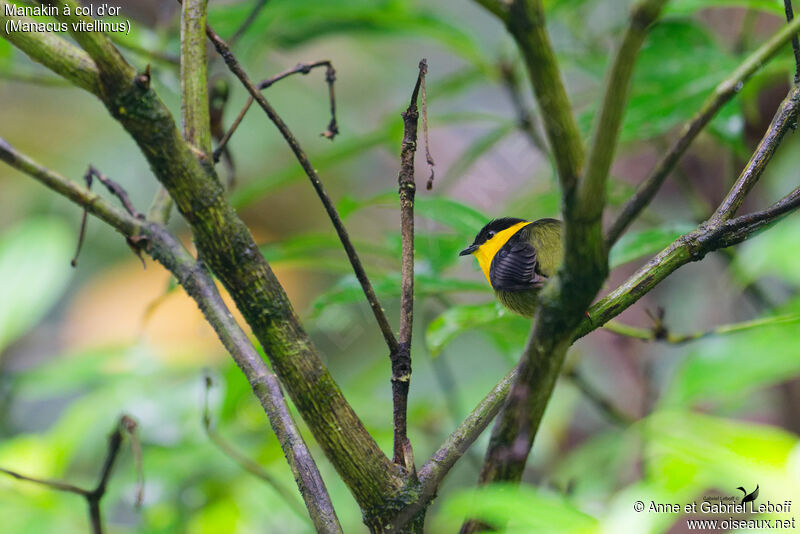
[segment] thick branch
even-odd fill
[[[562,189],[566,196],[571,196],[581,172],[584,156],[584,150],[579,131],[573,116],[567,94],[562,82],[561,75],[545,26],[544,11],[540,0],[512,0],[507,9],[501,2],[479,1],[482,5],[500,17],[504,22],[517,43],[523,56],[532,83],[550,147],[554,157]]]
[[[633,304],[678,268],[690,262],[702,259],[708,252],[739,243],[754,233],[800,206],[800,187],[765,210],[731,219],[713,218],[701,225],[696,230],[677,239],[616,289],[592,306],[589,310],[589,318],[584,320],[577,331],[576,337],[580,337],[601,326]],[[785,133],[794,126],[800,107],[800,86],[795,86],[783,101],[768,130],[765,134],[754,157],[750,160],[731,190],[727,198],[736,197],[746,186],[747,190],[754,185],[769,162]]]
[[[713,118],[720,109],[738,93],[744,83],[765,64],[777,55],[781,48],[800,31],[800,18],[783,28],[743,61],[741,65],[715,88],[713,92],[691,119],[684,125],[679,136],[648,176],[640,183],[632,196],[625,204],[609,230],[606,239],[608,247],[614,244],[633,221],[652,200],[661,186],[697,136]]]
[[[631,21],[627,28],[613,62],[605,88],[604,98],[599,111],[599,118],[596,123],[587,161],[585,177],[582,182],[577,208],[582,218],[592,219],[601,217],[603,211],[607,179],[615,152],[627,102],[631,78],[636,59],[646,36],[648,28],[658,17],[667,0],[643,0],[636,4],[631,15]]]
[[[562,201],[565,219],[564,240],[564,262],[558,274],[541,293],[533,327],[518,367],[519,373],[511,388],[508,398],[494,428],[480,477],[480,483],[500,481],[518,481],[521,476],[542,417],[560,371],[575,328],[580,322],[581,315],[599,290],[607,274],[607,253],[602,237],[601,218],[604,206],[605,186],[618,137],[634,63],[649,26],[658,16],[665,0],[643,0],[633,9],[630,23],[610,69],[590,151],[585,174],[576,191],[574,182],[562,176]],[[535,35],[538,26],[544,34],[543,14],[539,11],[528,11],[539,18],[529,35]],[[480,526],[471,522],[465,525],[462,532],[473,532]],[[510,29],[514,34],[515,11],[512,3]],[[558,148],[551,136],[551,146],[555,154]],[[536,91],[541,106],[543,95]]]
[[[53,34],[33,31],[16,31],[6,34],[6,23],[9,18],[5,16],[6,6],[12,4],[6,0],[0,0],[0,35],[33,59],[78,87],[82,88],[95,95],[99,95],[99,72],[94,62],[86,53],[65,40]],[[24,17],[19,18],[15,17],[14,20],[20,20],[26,23],[34,22],[31,19]]]
[[[180,65],[181,73],[182,113],[184,136],[186,140],[207,157],[211,156],[212,151],[208,97],[207,62],[205,33],[207,0],[186,0],[182,3],[181,20],[181,58]]]
[[[107,36],[101,32],[73,30],[93,23],[93,19],[88,16],[81,16],[76,14],[77,2],[73,0],[39,0],[39,3],[59,6],[59,14],[58,19],[68,24],[73,37],[78,44],[93,60],[100,72],[101,92],[114,92],[124,90],[130,83],[136,75],[135,69],[128,64]],[[64,14],[63,6],[69,6],[70,10],[69,16]]]
[[[337,533],[341,531],[325,487],[308,449],[290,415],[278,381],[234,319],[218,292],[215,282],[201,262],[196,261],[176,239],[161,226],[141,220],[112,206],[97,195],[67,179],[48,170],[13,149],[0,138],[0,159],[37,180],[81,206],[141,246],[155,259],[167,268],[196,302],[228,351],[244,373],[265,410],[294,474],[313,521],[319,531]]]
[[[115,50],[109,51],[102,35],[89,32],[76,32],[72,35],[86,50],[101,70],[102,98],[111,115],[120,122],[137,143],[159,181],[164,185],[184,218],[191,226],[200,256],[211,268],[229,292],[272,361],[274,368],[317,440],[363,508],[371,512],[386,503],[383,496],[399,490],[404,485],[399,469],[382,452],[345,399],[298,320],[283,289],[260,252],[248,229],[225,199],[225,192],[212,169],[198,161],[193,150],[182,139],[167,108]]]

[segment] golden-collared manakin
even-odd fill
[[[502,218],[493,220],[483,227],[470,246],[459,252],[460,256],[472,254],[476,257],[483,272],[501,303],[512,311],[525,317],[532,317],[535,311],[538,293],[549,277],[555,274],[562,260],[562,221],[550,218],[544,218],[532,222],[516,218]]]

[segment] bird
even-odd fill
[[[510,217],[506,217],[492,220],[479,231],[472,244],[460,252],[458,256],[474,255],[487,280],[501,303],[513,312],[527,318],[533,317],[536,307],[539,292],[549,278],[556,273],[561,263],[563,250],[562,222],[552,218],[545,218],[534,221]]]
[[[758,497],[759,491],[759,486],[758,483],[756,489],[752,492],[748,494],[746,490],[741,486],[737,488],[739,490],[743,492],[743,496],[741,504],[745,504],[747,502],[753,502]]]

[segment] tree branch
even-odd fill
[[[59,491],[81,495],[86,500],[89,510],[89,517],[92,534],[102,534],[104,530],[102,521],[100,504],[105,495],[108,482],[120,449],[123,437],[123,431],[132,434],[136,428],[136,424],[128,415],[122,415],[116,424],[109,438],[108,451],[104,459],[99,478],[95,487],[90,490],[83,489],[68,483],[26,476],[0,467],[0,472],[20,480],[35,483]]]
[[[569,369],[563,374],[567,379],[571,380],[575,386],[595,407],[609,422],[626,428],[636,420],[620,410],[608,399],[592,385],[586,380],[584,376],[575,369]]]
[[[650,24],[657,18],[665,0],[642,0],[632,11],[630,23],[610,69],[590,151],[585,175],[579,185],[560,171],[565,224],[564,233],[564,261],[558,273],[541,292],[532,330],[518,366],[519,373],[511,388],[506,402],[494,427],[479,481],[485,483],[500,481],[518,481],[521,476],[546,406],[562,367],[566,352],[572,341],[572,333],[605,279],[607,272],[607,252],[602,236],[601,218],[605,200],[605,185],[616,145],[634,62]],[[530,34],[535,35],[539,27],[544,34],[544,20],[540,4],[537,9],[527,11],[539,17]],[[475,532],[481,526],[475,522],[467,522],[462,529],[463,533]],[[513,23],[523,13],[515,14],[513,4],[510,27],[514,34]],[[572,123],[572,116],[564,95],[565,116]],[[549,133],[551,146],[555,154],[557,147]],[[537,98],[541,104],[543,96],[537,90]],[[554,77],[558,73],[554,63]],[[559,129],[565,130],[563,121]]]
[[[245,19],[230,38],[229,43],[231,47],[234,47],[236,43],[247,31],[252,25],[269,0],[255,0],[253,7]]]
[[[335,71],[329,60],[323,60],[310,63],[300,63],[294,67],[286,70],[259,83],[257,87],[260,91],[270,87],[275,83],[293,74],[301,74],[306,75],[313,69],[322,66],[326,66],[326,80],[329,86],[329,90],[331,111],[331,120],[328,126],[327,132],[320,134],[331,139],[338,133],[338,128],[335,113],[335,100],[333,87],[335,79]],[[240,124],[248,110],[249,110],[254,100],[251,95],[234,121],[228,130],[219,142],[217,147],[214,151],[214,162],[218,162],[229,140]],[[328,135],[325,134],[328,132],[333,132]]]
[[[520,85],[520,81],[513,63],[509,62],[504,62],[500,64],[499,69],[503,84],[508,94],[517,117],[518,127],[526,134],[532,145],[544,155],[549,156],[550,152],[546,143],[539,133],[539,129],[536,118],[527,108],[523,99]]]
[[[630,21],[614,59],[605,88],[603,100],[599,110],[599,118],[596,122],[587,162],[585,176],[582,182],[577,207],[580,217],[590,219],[599,218],[603,212],[607,179],[616,149],[623,117],[627,102],[631,78],[636,59],[646,36],[648,29],[659,16],[662,9],[668,0],[641,0],[635,6],[631,14]]]
[[[633,338],[645,341],[653,341],[671,344],[684,344],[712,336],[721,336],[778,324],[789,324],[800,322],[800,314],[785,314],[776,316],[756,318],[752,320],[722,325],[706,330],[683,334],[677,334],[662,326],[658,329],[641,328],[623,324],[613,321],[609,321],[603,326],[606,330],[620,336]]]
[[[800,83],[800,41],[796,35],[792,39],[792,44],[795,62],[795,70],[794,83],[796,84]],[[785,13],[787,22],[791,23],[794,17],[791,0],[784,0]]]
[[[573,116],[568,97],[562,81],[560,70],[546,30],[544,12],[541,0],[510,0],[507,8],[499,2],[480,1],[486,7],[497,6],[490,10],[501,18],[514,38],[523,56],[531,80],[549,144],[553,154],[564,197],[571,197],[577,184],[582,168],[584,156],[584,150],[579,131]]]
[[[15,31],[10,33],[6,33],[6,22],[10,19],[5,14],[7,5],[12,5],[8,0],[0,0],[0,35],[36,61],[67,80],[71,83],[91,93],[99,96],[99,71],[93,60],[86,53],[65,40],[51,33],[45,33],[33,31]],[[28,24],[34,21],[26,17],[16,18],[14,18]]]
[[[206,21],[207,0],[184,0],[181,9],[181,59],[180,63],[181,77],[182,114],[184,137],[188,142],[208,158],[212,152],[208,95],[207,63],[205,31]]]
[[[418,475],[420,484],[419,497],[397,515],[393,522],[395,528],[400,529],[435,497],[439,486],[451,469],[486,428],[500,410],[506,398],[509,389],[517,373],[515,369],[510,372],[495,386],[420,469]]]
[[[766,165],[770,161],[786,132],[796,125],[798,102],[800,94],[796,89],[789,93],[780,106],[771,123],[766,135],[762,139],[745,169],[709,221],[712,225],[729,219],[735,215],[747,195],[759,179]]]
[[[290,415],[277,378],[261,358],[244,332],[235,321],[218,292],[216,284],[202,263],[196,261],[168,231],[159,225],[139,219],[112,206],[97,195],[67,179],[48,170],[16,151],[0,138],[0,160],[40,181],[49,188],[65,196],[142,246],[144,250],[168,269],[196,302],[221,341],[243,372],[266,412],[297,482],[316,528],[321,532],[341,533],[340,527],[325,487],[310,453]]]
[[[137,143],[159,181],[164,185],[184,218],[191,227],[200,257],[213,270],[230,294],[270,358],[274,368],[318,442],[369,517],[384,514],[385,496],[398,492],[405,485],[399,468],[385,456],[346,400],[299,321],[282,287],[260,252],[249,230],[226,200],[224,190],[212,168],[199,162],[194,152],[182,138],[168,110],[153,91],[117,52],[104,45],[104,35],[90,32],[75,32],[73,36],[86,50],[101,70],[101,97],[112,117],[119,121]]]
[[[800,18],[784,27],[742,62],[733,73],[720,83],[691,119],[684,125],[678,138],[645,179],[640,183],[632,196],[625,204],[607,233],[606,242],[609,248],[615,243],[633,221],[652,200],[661,186],[697,136],[713,118],[720,109],[738,93],[744,83],[764,65],[778,54],[781,48],[800,31]]]
[[[343,246],[357,278],[363,290],[377,322],[391,353],[397,351],[397,341],[382,307],[368,278],[345,227],[331,199],[309,159],[288,127],[250,79],[227,45],[211,27],[207,25],[206,32],[210,40],[233,74],[238,78],[269,118],[273,122],[289,145],[301,166],[309,178],[329,217]]]
[[[414,161],[417,142],[417,132],[419,115],[417,101],[427,73],[427,62],[423,58],[419,64],[419,71],[408,108],[402,114],[404,129],[401,152],[401,166],[398,176],[402,249],[401,258],[400,326],[397,350],[390,352],[392,373],[394,448],[394,462],[403,466],[407,472],[415,476],[416,471],[411,444],[407,436],[407,403],[412,370],[411,363],[411,346],[413,326],[414,284],[414,203],[416,188],[414,173]]]
[[[708,252],[740,243],[754,233],[800,207],[800,187],[765,210],[731,219],[713,216],[694,231],[677,239],[616,289],[592,306],[589,310],[589,316],[581,324],[576,333],[576,338],[581,337],[602,325],[629,307],[678,268],[690,262],[702,259]],[[746,194],[758,180],[786,132],[791,129],[796,121],[800,104],[800,85],[792,88],[782,103],[753,157],[748,163],[720,207],[727,205],[725,212],[729,214],[736,202],[740,204]]]
[[[93,19],[87,15],[77,15],[75,10],[79,7],[75,0],[59,0],[58,20],[65,22],[69,25],[72,36],[78,44],[93,60],[99,71],[101,93],[107,93],[100,98],[106,99],[108,94],[124,91],[135,77],[136,73],[135,69],[126,62],[120,53],[104,33],[92,31],[83,31],[79,29],[93,23]],[[53,4],[55,0],[37,0],[42,4],[46,5]],[[64,14],[63,6],[70,6],[70,15]]]
[[[297,500],[296,496],[277,479],[270,474],[264,467],[241,452],[219,434],[212,423],[209,402],[209,393],[214,384],[211,377],[208,373],[205,377],[205,389],[202,422],[205,431],[210,441],[224,454],[240,466],[244,470],[263,481],[268,485],[282,498],[295,514],[302,519],[307,519],[305,507]]]

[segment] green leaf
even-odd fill
[[[505,123],[477,138],[465,148],[455,160],[441,181],[446,183],[455,178],[463,176],[480,158],[513,132],[514,132],[517,126],[513,123]]]
[[[474,208],[443,196],[436,196],[422,195],[417,197],[415,204],[417,214],[447,226],[462,235],[473,238],[487,222],[491,219]]]
[[[560,496],[549,494],[527,485],[513,485],[494,484],[475,490],[464,490],[457,492],[445,500],[436,522],[438,532],[456,532],[461,521],[468,517],[475,518],[490,524],[501,526],[509,523],[506,532],[548,534],[546,533],[571,534],[586,534],[598,532],[596,519],[582,511],[568,500]]]
[[[69,264],[74,238],[73,231],[58,219],[35,218],[19,224],[0,236],[0,332],[0,352],[10,343],[23,334],[40,320],[62,296],[71,274]]]
[[[639,141],[658,136],[691,117],[714,89],[737,65],[739,61],[719,46],[703,26],[690,20],[673,20],[663,20],[651,30],[637,60],[632,81],[631,94],[625,114],[621,135],[622,142]],[[600,83],[603,62],[600,58],[585,54],[573,59]],[[589,133],[596,109],[592,108],[580,115],[579,120],[583,132]],[[738,113],[737,107],[726,108],[726,113]]]
[[[612,248],[609,255],[609,262],[612,269],[645,256],[651,255],[663,249],[679,237],[695,229],[694,225],[683,223],[676,223],[661,227],[625,233]]]
[[[427,347],[434,358],[449,344],[458,337],[466,333],[477,331],[487,335],[505,352],[515,351],[523,346],[531,325],[530,320],[513,314],[496,302],[489,302],[484,304],[452,306],[429,324],[425,336]]]
[[[689,354],[676,371],[664,396],[663,403],[668,406],[685,406],[700,401],[738,401],[746,397],[753,391],[800,375],[800,361],[797,357],[796,333],[800,319],[800,299],[796,299],[780,311],[780,315],[772,316],[776,324],[769,324],[770,315],[765,320],[765,326],[726,336],[701,341]]]
[[[785,15],[782,0],[675,0],[668,3],[665,9],[665,15],[691,15],[702,9],[719,8],[739,7],[771,13],[781,16]]]
[[[791,472],[794,452],[798,443],[797,436],[778,428],[739,421],[734,421],[683,411],[659,411],[644,420],[649,444],[648,477],[660,482],[670,490],[688,486],[700,491],[708,487],[728,488],[733,495],[736,487],[742,485],[749,487],[759,484],[765,495],[773,495],[782,501],[786,492],[796,488],[796,475]]]
[[[251,28],[245,40],[252,39],[286,48],[298,47],[323,37],[347,33],[348,37],[364,36],[372,38],[383,38],[401,36],[419,36],[433,39],[459,55],[475,63],[489,64],[481,48],[482,43],[476,36],[459,25],[453,24],[451,20],[424,6],[393,0],[372,1],[358,0],[308,0],[301,2],[290,0],[273,0],[261,14]],[[251,6],[246,3],[236,6],[212,7],[209,11],[209,20],[222,35],[231,35],[250,12]]]
[[[456,231],[461,236],[472,239],[491,218],[469,206],[444,196],[434,195],[417,195],[415,202],[415,214],[444,225]],[[361,201],[348,196],[340,202],[339,206],[348,216],[357,211],[365,208],[379,206],[397,210],[399,203],[396,191],[389,191]]]
[[[478,282],[448,278],[433,277],[419,274],[415,276],[415,293],[417,297],[468,291],[486,291],[486,285]],[[333,288],[318,297],[313,304],[314,313],[318,313],[329,306],[334,305],[349,304],[357,302],[366,302],[362,289],[355,276],[347,276],[339,281]],[[372,281],[376,294],[380,297],[399,298],[401,279],[399,273],[392,273],[382,277],[373,277]]]
[[[0,39],[0,69],[4,69],[11,65],[13,55],[13,50],[9,42],[4,39]]]
[[[266,259],[273,264],[286,264],[316,270],[349,273],[353,270],[343,250],[339,238],[333,234],[303,234],[290,237],[281,241],[267,244],[260,247]],[[391,260],[396,257],[392,249],[384,246],[380,246],[357,240],[354,245],[359,253],[365,258]],[[369,265],[374,268],[377,261],[368,261]]]
[[[739,247],[734,261],[732,265],[741,285],[746,285],[759,278],[773,276],[795,285],[800,284],[800,271],[797,267],[797,257],[796,250],[797,244],[800,239],[800,217],[790,216],[779,223],[769,228],[769,232],[762,232],[755,237],[747,240]]]

